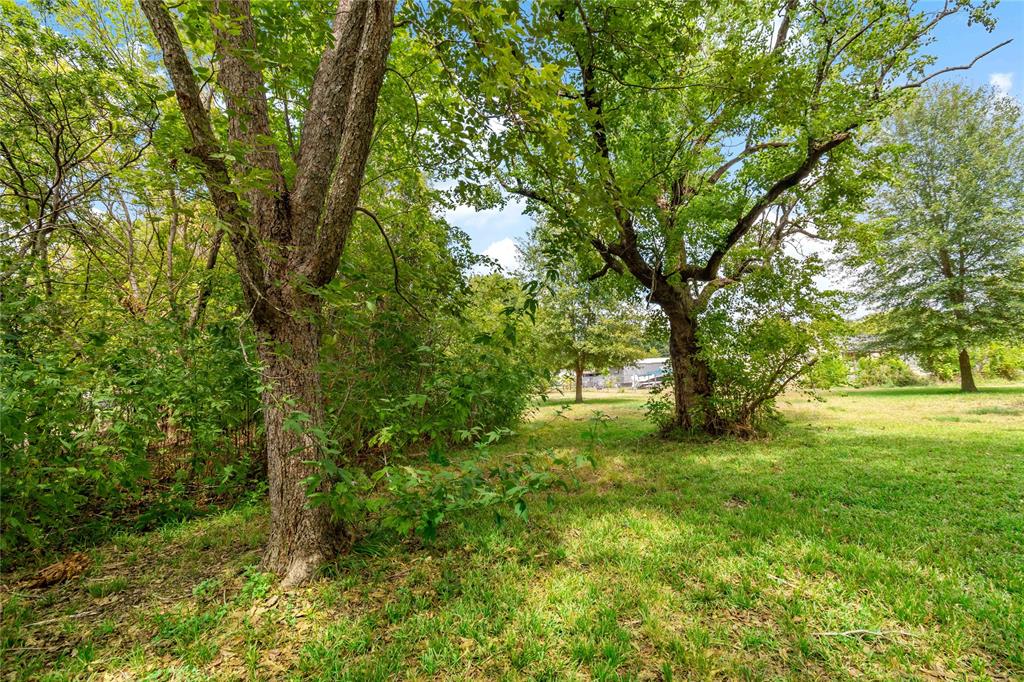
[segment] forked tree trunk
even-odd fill
[[[583,403],[583,361],[577,360],[575,367],[575,403]]]
[[[673,427],[689,431],[699,429],[715,435],[722,430],[711,402],[712,388],[712,375],[706,362],[700,355],[701,348],[697,338],[697,320],[683,313],[665,311],[670,324],[669,352],[673,375],[674,407]]]
[[[959,355],[959,369],[961,384],[961,392],[977,392],[977,388],[973,376],[973,370],[968,352],[966,348],[960,350]]]
[[[218,216],[228,230],[245,299],[256,328],[266,387],[263,396],[272,523],[263,567],[282,574],[286,585],[302,584],[337,548],[341,539],[326,507],[309,508],[305,482],[323,455],[313,433],[324,421],[319,359],[319,307],[314,296],[298,293],[300,288],[325,286],[335,274],[356,208],[374,128],[374,120],[393,32],[394,0],[338,0],[331,43],[323,52],[310,89],[293,186],[289,189],[272,135],[264,78],[255,59],[256,35],[248,0],[218,0],[209,7],[219,67],[217,80],[227,97],[229,142],[245,149],[245,157],[228,164],[201,96],[201,90],[172,16],[163,0],[139,0],[158,42],[193,144],[190,150],[202,163],[204,177]],[[267,176],[266,186],[251,187],[239,201],[235,176],[247,177],[254,168]],[[297,411],[308,415],[304,424],[288,419]]]

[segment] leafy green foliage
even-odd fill
[[[431,247],[420,243],[418,253],[420,268],[409,275],[423,310],[430,310],[430,317],[420,317],[390,287],[390,283],[369,277],[346,265],[337,280],[322,292],[328,319],[322,363],[331,438],[359,453],[401,451],[412,444],[423,446],[433,441],[455,442],[460,432],[507,428],[518,422],[543,386],[543,374],[535,366],[529,330],[533,325],[523,312],[524,294],[518,282],[498,275],[465,278],[457,261],[442,240]],[[381,256],[369,249],[357,252],[359,259]]]
[[[978,359],[981,364],[983,374],[1013,381],[1019,379],[1024,373],[1024,346],[993,342],[983,347],[978,354]]]
[[[864,302],[883,312],[881,338],[887,349],[930,356],[1019,337],[1024,311],[1024,113],[1018,101],[989,90],[971,90],[956,84],[928,89],[905,110],[895,113],[879,130],[873,143],[889,151],[875,163],[888,159],[888,180],[869,205],[868,219],[839,231],[845,262],[855,269]],[[950,376],[948,359],[932,366],[940,377]]]
[[[1024,372],[1024,347],[1010,343],[995,341],[987,344],[969,349],[974,363],[982,376],[1006,380],[1017,380]],[[951,349],[941,351],[923,352],[916,355],[922,367],[932,375],[941,380],[948,381],[954,378],[959,371],[957,353]]]
[[[504,429],[484,433],[478,428],[462,432],[462,440],[473,442],[471,452],[449,452],[439,443],[434,443],[427,454],[432,466],[386,465],[369,474],[361,468],[341,467],[330,458],[338,454],[337,449],[322,440],[323,434],[312,434],[321,438],[320,448],[329,457],[318,464],[321,472],[306,480],[310,505],[328,505],[335,519],[350,525],[358,524],[365,533],[374,528],[403,536],[413,534],[425,541],[434,541],[441,523],[471,511],[492,510],[500,522],[502,509],[509,509],[516,517],[526,520],[528,516],[527,496],[568,486],[565,475],[587,464],[594,466],[592,448],[574,457],[556,454],[554,449],[521,454],[494,456],[490,447],[510,433]],[[322,484],[325,479],[332,484],[326,489]],[[301,428],[302,418],[296,420],[296,428]]]
[[[818,357],[812,366],[801,379],[801,385],[812,389],[828,389],[848,385],[850,377],[850,366],[843,357],[836,353],[827,353]]]
[[[235,438],[253,424],[255,377],[246,365],[234,326],[209,326],[203,334],[182,339],[172,323],[113,325],[114,319],[95,318],[75,336],[67,336],[54,318],[58,302],[42,300],[37,293],[7,286],[0,304],[0,316],[11,321],[0,338],[0,370],[6,378],[0,390],[0,475],[4,482],[4,509],[1,539],[6,561],[28,549],[55,548],[103,533],[110,522],[145,500],[144,512],[134,522],[151,524],[196,511],[192,500],[200,494],[233,497],[246,483],[256,460]]]
[[[859,358],[855,370],[855,385],[859,387],[880,386],[918,386],[928,384],[927,379],[914,372],[905,361],[898,357],[891,355],[883,355],[879,356],[867,356]]]
[[[774,412],[774,399],[814,366],[822,355],[834,352],[844,326],[839,314],[843,300],[837,292],[819,290],[814,283],[814,278],[821,270],[821,262],[808,262],[799,270],[789,258],[778,256],[769,267],[764,267],[747,277],[739,287],[727,290],[715,301],[702,319],[700,336],[704,355],[715,377],[716,385],[712,400],[713,408],[721,420],[738,434],[746,434],[759,429]]]
[[[672,388],[674,382],[671,372],[662,377],[661,382],[649,389],[649,396],[644,404],[644,413],[646,420],[656,426],[660,433],[671,435],[674,429],[674,398],[665,390]]]
[[[18,561],[97,538],[117,525],[146,527],[192,515],[253,489],[263,473],[260,368],[228,241],[208,197],[181,113],[163,90],[145,22],[134,3],[43,3],[29,8],[4,0],[0,72],[5,102],[0,121],[5,150],[1,160],[0,316],[4,320],[2,410],[2,545],[5,561]],[[321,371],[328,419],[323,433],[348,457],[379,467],[380,459],[409,449],[461,442],[459,433],[507,428],[521,418],[543,381],[528,350],[526,295],[517,282],[483,278],[471,283],[469,273],[478,260],[468,248],[468,238],[436,216],[450,198],[427,183],[423,169],[455,173],[447,143],[425,145],[425,137],[448,130],[443,114],[452,89],[437,85],[442,74],[429,49],[400,28],[384,85],[359,213],[337,278],[319,294],[324,315]],[[274,137],[291,180],[297,130],[319,54],[329,33],[330,6],[268,2],[252,8],[269,98]],[[188,2],[174,14],[203,81],[215,79],[208,7]],[[208,103],[214,127],[222,134],[227,118],[220,98]],[[261,178],[238,177],[239,192]]]

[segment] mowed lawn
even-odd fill
[[[949,388],[835,391],[817,402],[795,394],[782,405],[786,423],[771,438],[753,442],[666,443],[653,438],[642,414],[643,393],[592,394],[583,406],[546,405],[506,448],[582,449],[597,433],[596,469],[583,471],[579,487],[532,503],[529,524],[511,520],[497,527],[491,514],[453,521],[434,545],[366,539],[309,588],[284,593],[256,569],[267,513],[259,503],[142,536],[125,536],[92,551],[94,565],[85,577],[47,591],[3,591],[3,675],[23,679],[603,679],[1024,679],[1024,387],[1003,385],[966,397]]]

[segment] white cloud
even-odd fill
[[[479,210],[467,205],[459,205],[445,213],[445,217],[450,224],[458,226],[466,231],[474,238],[482,237],[489,232],[493,238],[495,231],[507,234],[511,232],[518,236],[526,232],[533,221],[522,213],[525,208],[525,200],[512,199],[504,207],[491,209]]]
[[[1005,73],[991,73],[989,76],[989,84],[996,88],[1002,96],[1008,96],[1013,86],[1014,72],[1007,72]]]
[[[483,251],[483,255],[493,259],[507,272],[512,272],[519,268],[521,263],[520,258],[520,254],[515,242],[510,238],[506,238],[492,243]]]

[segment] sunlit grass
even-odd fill
[[[308,588],[283,594],[254,568],[265,530],[265,511],[256,505],[142,536],[123,536],[95,551],[96,565],[81,582],[42,592],[4,596],[4,673],[24,679],[67,679],[108,673],[155,679],[676,679],[731,678],[1008,679],[1024,673],[1024,387],[1001,386],[970,396],[941,387],[834,392],[821,402],[794,395],[782,405],[786,423],[764,441],[685,443],[657,441],[642,418],[642,393],[595,393],[584,406],[551,400],[506,448],[546,447],[578,451],[597,411],[606,415],[596,450],[598,468],[584,473],[580,487],[556,496],[550,510],[542,498],[532,501],[530,524],[508,521],[499,526],[483,513],[446,528],[434,546],[366,539]]]

